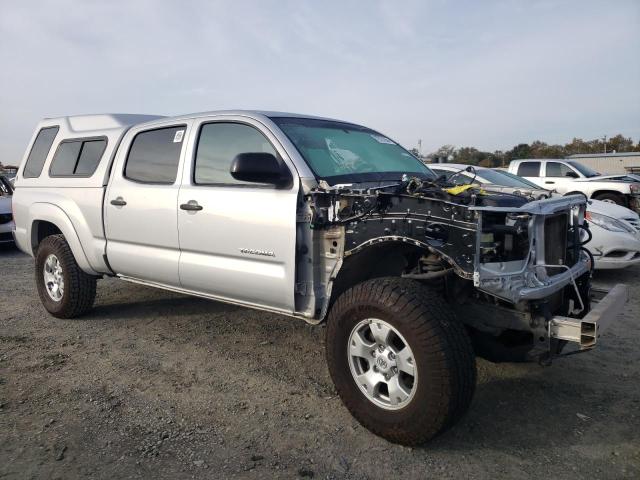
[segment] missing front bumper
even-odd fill
[[[622,312],[628,300],[628,290],[626,285],[618,284],[609,291],[598,289],[592,289],[593,296],[592,301],[593,307],[589,313],[581,319],[558,316],[553,317],[548,325],[550,338],[567,341],[578,345],[580,350],[587,350],[595,347],[599,337],[615,318]]]

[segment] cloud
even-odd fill
[[[640,4],[634,1],[609,3],[585,1],[539,2],[511,1],[466,2],[420,1],[397,2],[305,1],[142,1],[82,2],[61,0],[54,2],[4,2],[0,19],[0,161],[11,164],[21,157],[37,121],[42,117],[93,112],[123,112],[173,114],[227,108],[255,108],[325,115],[359,122],[380,130],[411,148],[422,138],[425,151],[447,143],[497,150],[537,138],[550,142],[563,142],[575,136],[592,137],[619,132],[640,138],[640,30]]]

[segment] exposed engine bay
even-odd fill
[[[590,236],[584,220],[586,200],[582,195],[534,201],[524,195],[493,192],[472,185],[452,186],[443,181],[404,176],[398,184],[319,185],[305,196],[299,223],[299,240],[298,266],[308,265],[299,269],[297,299],[300,310],[311,309],[316,320],[321,320],[333,299],[354,283],[378,276],[402,276],[420,281],[441,291],[470,331],[478,349],[491,359],[500,360],[499,350],[504,349],[512,361],[514,348],[525,356],[541,359],[559,353],[564,345],[562,341],[551,338],[549,321],[554,314],[580,318],[588,313],[591,260],[583,247]],[[322,245],[317,252],[305,251],[304,245]],[[305,235],[313,235],[313,242],[304,240]]]

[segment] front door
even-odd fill
[[[194,126],[195,140],[183,173],[183,183],[178,196],[178,225],[181,253],[179,270],[182,288],[214,296],[220,299],[292,312],[294,308],[296,217],[298,186],[297,176],[285,152],[271,133],[258,122],[241,117],[224,117],[211,119]],[[235,180],[229,172],[234,157],[239,153],[272,153],[288,167],[295,180],[285,188],[276,188],[272,185],[251,183]]]
[[[572,167],[562,162],[546,161],[544,179],[544,188],[554,189],[561,194],[565,194],[573,190],[572,186],[578,174]]]
[[[111,267],[118,274],[162,284],[179,287],[179,248],[177,210],[181,160],[183,156],[189,124],[183,123],[156,127],[147,130],[137,129],[130,131],[123,140],[122,148],[115,161],[104,204],[105,224],[107,243],[107,257]]]

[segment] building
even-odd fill
[[[569,160],[575,160],[603,174],[634,173],[640,173],[640,152],[623,152],[621,153],[577,154],[566,157]]]

